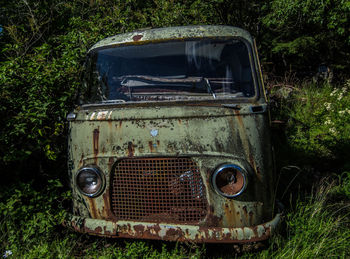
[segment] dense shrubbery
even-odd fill
[[[50,180],[44,188],[35,188],[33,183],[20,183],[7,188],[4,187],[0,195],[0,219],[1,251],[9,250],[17,256],[28,251],[32,250],[34,246],[39,246],[41,242],[46,243],[54,238],[56,239],[59,237],[55,233],[59,225],[63,220],[66,213],[63,207],[64,200],[69,199],[69,193],[63,192],[61,183],[57,180]],[[45,253],[51,253],[46,249]],[[39,248],[44,251],[45,249]]]
[[[350,35],[348,29],[350,25],[350,5],[348,1],[344,0],[337,1],[297,0],[273,0],[268,6],[268,13],[263,18],[263,22],[269,30],[262,43],[266,45],[270,55],[274,56],[276,60],[281,58],[284,64],[280,63],[284,70],[290,67],[300,72],[304,69],[304,75],[308,66],[316,68],[321,62],[325,62],[334,68],[339,70],[349,67],[349,51]]]
[[[299,85],[290,86],[286,87],[282,84],[280,88],[273,88],[272,100],[273,100],[276,118],[286,121],[286,129],[288,152],[293,152],[300,162],[303,157],[308,160],[309,164],[317,162],[322,167],[326,162],[332,165],[339,164],[333,169],[339,168],[349,169],[347,154],[350,147],[350,92],[350,80],[337,86],[326,83],[319,85],[312,83],[303,83]],[[321,159],[322,163],[318,162]],[[326,170],[330,168],[323,168]]]
[[[345,84],[338,88],[327,85],[320,87],[312,87],[306,86],[296,91],[299,91],[295,98],[291,98],[292,106],[291,110],[289,114],[290,118],[290,125],[288,134],[290,135],[289,142],[295,151],[312,156],[317,159],[340,160],[347,161],[348,151],[350,147],[350,96],[349,92],[350,88],[350,81],[347,81]]]

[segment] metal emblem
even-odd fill
[[[156,137],[158,134],[158,130],[156,129],[152,129],[150,132],[150,134],[154,137]]]

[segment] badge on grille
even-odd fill
[[[156,137],[158,134],[158,130],[156,129],[152,129],[150,132],[150,134],[154,137]]]

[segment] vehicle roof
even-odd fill
[[[93,45],[89,52],[93,50],[98,48],[111,46],[122,44],[137,44],[155,41],[171,40],[178,39],[198,38],[207,37],[241,37],[245,39],[252,44],[253,40],[250,34],[246,31],[240,28],[231,26],[217,25],[197,25],[193,26],[189,26],[171,27],[151,29],[139,30],[127,33],[124,33],[109,37],[102,40]]]

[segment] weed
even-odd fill
[[[350,256],[350,251],[348,248],[350,244],[350,231],[349,227],[350,213],[349,207],[350,205],[350,198],[346,201],[336,203],[330,202],[335,194],[339,194],[339,192],[348,182],[341,185],[336,185],[334,181],[330,182],[324,179],[307,199],[299,199],[294,208],[290,210],[285,217],[286,227],[286,237],[280,234],[273,237],[269,249],[263,251],[258,254],[245,254],[246,258],[252,256],[259,258],[316,258],[333,257],[344,258]],[[342,210],[342,213],[336,213]],[[349,177],[346,181],[350,181]]]

